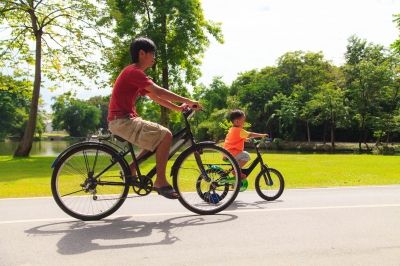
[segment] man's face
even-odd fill
[[[145,68],[149,68],[153,66],[155,62],[155,53],[153,52],[146,52],[142,50],[140,50],[139,55],[139,59],[141,63],[142,63]]]

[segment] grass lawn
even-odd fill
[[[358,155],[334,154],[336,155],[322,154],[265,154],[264,158],[270,167],[278,169],[284,176],[287,188],[320,187],[343,186],[376,185],[400,184],[400,156]],[[0,156],[0,198],[11,197],[51,196],[50,185],[50,179],[52,170],[50,167],[55,157],[32,157],[24,159],[14,159],[10,156]],[[254,179],[257,173],[253,172],[249,179],[250,189],[254,189]],[[149,169],[152,165],[146,164],[142,169]],[[252,160],[256,155],[252,154]]]

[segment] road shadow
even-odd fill
[[[62,235],[61,239],[57,242],[58,253],[64,255],[79,254],[97,250],[103,250],[129,248],[133,248],[147,246],[170,245],[181,240],[174,235],[174,231],[185,228],[228,222],[235,220],[237,216],[229,214],[216,214],[218,215],[202,216],[194,215],[171,218],[163,221],[153,222],[149,222],[134,220],[128,220],[133,217],[127,216],[90,222],[79,221],[51,223],[31,228],[24,231],[30,236],[38,236],[43,237],[57,235]]]
[[[268,201],[262,200],[254,202],[245,202],[240,200],[236,200],[225,210],[233,210],[242,209],[240,210],[249,209],[266,209],[268,206],[269,205],[283,202],[283,200],[278,200],[280,199],[273,201]]]

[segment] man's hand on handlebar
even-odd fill
[[[197,101],[191,101],[187,103],[186,103],[188,107],[196,111],[202,110],[202,108],[201,104]]]

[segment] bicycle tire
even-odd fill
[[[117,210],[118,210],[125,200],[129,190],[129,182],[127,182],[127,177],[130,176],[130,171],[125,160],[111,147],[107,145],[100,143],[87,142],[80,145],[76,145],[66,152],[56,161],[52,175],[51,184],[51,188],[53,197],[57,204],[64,212],[73,217],[80,220],[86,221],[95,220],[99,220],[108,216],[112,214]],[[80,153],[86,150],[95,150],[107,154],[116,161],[116,165],[120,166],[119,167],[123,173],[123,177],[120,177],[124,183],[122,192],[117,199],[115,204],[108,209],[99,213],[91,215],[87,215],[83,214],[71,209],[72,208],[66,205],[60,195],[58,185],[58,180],[60,175],[60,171],[64,168],[67,162],[72,159],[74,155]]]
[[[189,210],[195,213],[202,215],[208,215],[215,214],[227,208],[236,198],[239,192],[240,186],[240,170],[239,166],[237,162],[234,158],[227,150],[212,143],[200,143],[193,147],[192,147],[184,151],[177,159],[173,167],[172,175],[174,188],[180,196],[178,199],[183,206]],[[196,192],[196,187],[198,176],[193,176],[193,192],[188,191],[186,194],[181,188],[179,184],[180,178],[180,170],[182,169],[182,165],[192,154],[193,156],[195,152],[199,152],[203,153],[203,151],[215,151],[221,155],[221,161],[223,158],[223,156],[227,158],[229,163],[233,167],[232,169],[234,172],[235,180],[233,189],[229,199],[228,200],[226,195],[223,200],[227,200],[223,204],[219,204],[220,202],[216,204],[207,202],[198,195],[198,192]],[[198,196],[199,204],[208,204],[209,209],[201,209],[193,203],[188,202],[186,195],[189,195],[191,192],[194,196]]]
[[[255,180],[255,188],[258,195],[262,198],[268,201],[272,201],[278,199],[282,194],[284,190],[285,184],[283,176],[279,171],[273,168],[268,168],[264,167],[257,176]],[[271,173],[277,177],[279,181],[279,187],[274,195],[270,196],[271,195],[266,195],[263,191],[261,187],[261,182],[265,181],[263,177],[267,170],[269,171],[271,177]]]

